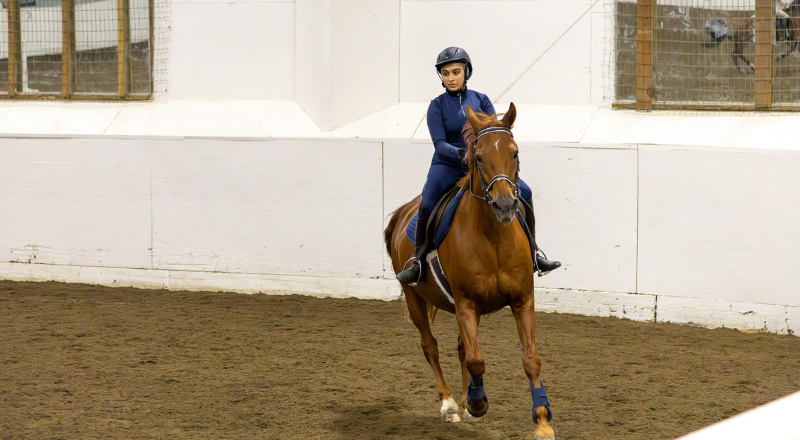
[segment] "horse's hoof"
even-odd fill
[[[533,432],[533,440],[554,440],[555,438],[553,429],[549,426],[545,426],[537,425]]]
[[[460,423],[462,420],[461,416],[457,413],[443,413],[441,414],[445,423]]]
[[[452,397],[450,397],[442,401],[442,407],[440,410],[440,414],[446,423],[458,423],[462,421],[461,413],[460,409]]]
[[[484,407],[480,410],[473,411],[469,406],[470,405],[465,405],[468,413],[473,417],[477,418],[481,418],[488,412],[489,406],[488,401],[489,400],[484,397],[484,403],[485,403]]]

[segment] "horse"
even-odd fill
[[[467,121],[462,132],[468,149],[464,158],[470,172],[457,184],[464,193],[459,201],[451,228],[437,250],[441,266],[451,287],[452,304],[435,282],[429,263],[425,264],[422,279],[414,286],[401,283],[409,318],[420,332],[422,350],[436,377],[438,396],[442,403],[440,415],[447,422],[471,421],[482,417],[489,407],[484,387],[485,364],[478,345],[477,330],[482,316],[509,306],[516,321],[520,341],[523,348],[523,368],[530,382],[533,404],[532,417],[535,424],[534,439],[554,439],[554,432],[549,423],[552,415],[541,377],[541,362],[535,342],[534,287],[534,264],[527,235],[515,217],[519,202],[518,191],[519,150],[510,131],[517,114],[513,102],[501,120],[494,115],[477,114],[467,105]],[[445,381],[439,362],[438,344],[429,327],[439,309],[455,314],[458,327],[458,350],[462,376],[461,408],[453,399],[451,389]],[[393,212],[384,233],[384,239],[395,273],[399,273],[414,254],[414,244],[405,237],[405,228],[419,209],[420,195]],[[483,176],[491,177],[488,185]]]
[[[728,20],[716,19],[706,21],[704,28],[711,41],[702,44],[708,48],[714,48],[727,38],[734,44],[731,56],[734,65],[742,74],[755,74],[755,65],[744,56],[744,44],[755,42],[755,15],[748,18],[733,18]],[[788,50],[782,50],[775,58],[776,63],[790,54],[797,51],[800,38],[800,0],[793,0],[789,6],[779,0],[776,2],[775,17],[775,29],[776,43],[788,42]],[[745,66],[740,66],[738,60],[744,61]]]

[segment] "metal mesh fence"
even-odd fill
[[[798,110],[800,101],[800,0],[659,0],[613,0],[613,100],[617,107],[634,108],[634,103],[650,100],[653,109],[700,110]],[[643,70],[643,64],[651,64],[652,71]],[[643,40],[652,43],[650,47],[642,44]],[[651,21],[642,19],[645,13]],[[646,57],[649,49],[652,57]]]
[[[135,99],[150,98],[160,92],[159,82],[163,82],[165,75],[157,69],[166,69],[166,32],[154,24],[156,20],[168,18],[168,2],[163,0],[0,0],[0,97],[43,98],[110,99],[130,98]],[[161,42],[161,53],[157,53],[155,47]],[[19,15],[15,18],[15,9]]]

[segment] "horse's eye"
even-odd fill
[[[483,162],[482,157],[478,155],[477,157],[476,155],[476,161],[480,163],[482,163]]]
[[[513,156],[513,157],[515,160],[518,159],[518,153],[515,152]]]

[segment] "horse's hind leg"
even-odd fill
[[[523,347],[523,364],[525,372],[531,384],[532,397],[535,392],[538,397],[534,397],[534,406],[538,400],[538,403],[547,402],[541,384],[541,361],[535,343],[535,318],[533,293],[526,298],[512,302],[511,306],[517,325],[520,341]],[[533,413],[536,424],[534,431],[534,439],[554,439],[554,432],[549,423],[551,415],[548,407],[543,405],[533,407]]]
[[[458,406],[452,397],[452,393],[444,378],[439,362],[438,344],[431,331],[428,317],[427,306],[427,302],[421,297],[410,287],[406,285],[402,285],[406,300],[406,304],[412,321],[419,330],[421,338],[421,344],[425,358],[431,366],[435,374],[437,382],[437,389],[439,397],[442,402],[442,406],[440,410],[440,414],[446,422],[461,422]]]

